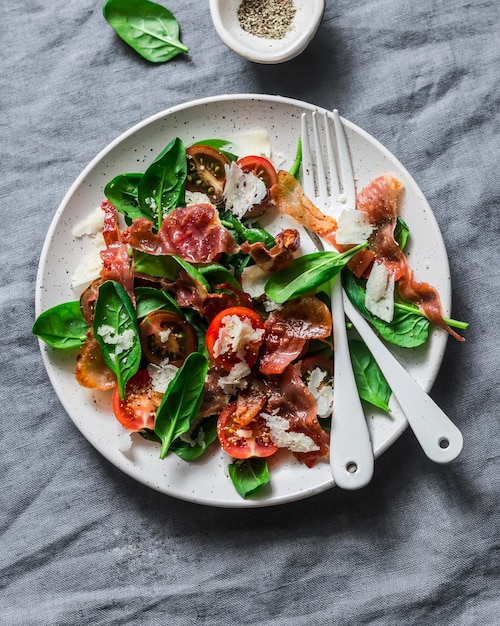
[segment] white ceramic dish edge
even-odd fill
[[[305,110],[315,110],[320,108],[297,100],[275,96],[266,96],[258,94],[233,94],[197,100],[175,106],[156,114],[137,124],[114,140],[91,161],[69,189],[55,214],[48,232],[42,251],[36,286],[36,315],[46,308],[48,303],[44,302],[44,273],[53,238],[56,234],[61,217],[71,199],[78,190],[82,183],[95,166],[126,139],[155,122],[195,107],[217,103],[238,103],[239,107],[245,104],[264,102],[268,105],[299,107]],[[175,497],[202,504],[224,507],[243,508],[269,506],[304,498],[323,491],[334,485],[330,477],[301,493],[275,495],[269,498],[251,500],[215,499],[208,497],[192,496],[188,493],[177,492],[172,493],[142,475],[134,462],[130,468],[118,467],[140,482]],[[433,231],[436,245],[440,251],[439,260],[443,277],[441,293],[445,313],[451,309],[451,287],[449,283],[449,267],[442,239],[436,219],[417,186],[409,174],[388,150],[367,133],[346,120],[347,129],[355,129],[356,134],[365,139],[390,161],[397,163],[399,171],[404,175],[406,187],[423,202],[426,214],[426,220]],[[433,359],[431,365],[427,366],[419,382],[425,390],[429,391],[437,375],[445,351],[447,336],[439,332],[433,336]],[[102,455],[117,466],[115,455],[99,440],[90,438],[83,425],[73,418],[74,405],[71,399],[58,393],[61,403],[82,433]],[[394,443],[407,426],[404,416],[392,430],[389,436],[374,449],[377,457]],[[60,386],[52,352],[40,342],[43,358],[51,381],[57,393]]]

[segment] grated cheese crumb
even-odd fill
[[[213,349],[214,357],[218,357],[229,352],[234,352],[240,361],[244,361],[245,357],[246,349],[250,343],[261,341],[265,333],[264,329],[254,329],[250,322],[235,315],[227,315],[222,320],[217,340],[215,341]]]
[[[116,346],[114,352],[115,353],[109,356],[114,360],[114,357],[128,350],[133,346],[135,338],[134,330],[130,329],[126,329],[121,333],[116,333],[114,327],[104,324],[97,329],[97,333],[106,344]]]
[[[169,364],[167,359],[159,365],[153,364],[148,364],[147,368],[152,380],[152,388],[159,393],[165,393],[169,385],[175,376],[179,368],[171,364]]]
[[[212,204],[212,203],[208,196],[203,193],[198,191],[194,192],[186,190],[185,194],[185,198],[186,206],[201,204]]]
[[[239,390],[245,389],[248,383],[245,379],[251,371],[246,362],[242,361],[242,362],[235,364],[226,377],[219,377],[218,383],[219,387],[226,393],[233,395]]]
[[[270,436],[273,443],[279,447],[286,448],[293,452],[310,452],[319,450],[319,446],[314,442],[312,438],[303,433],[299,432],[289,431],[290,424],[286,419],[279,416],[265,413],[260,413],[270,430]]]

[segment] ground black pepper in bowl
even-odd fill
[[[294,4],[293,0],[243,0],[238,9],[237,15],[239,23],[243,30],[258,37],[270,39],[283,39],[290,29],[296,12],[296,8]]]

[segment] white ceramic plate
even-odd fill
[[[310,104],[275,96],[249,95],[230,95],[194,101],[159,113],[128,130],[97,155],[72,185],[54,217],[42,251],[36,287],[36,313],[77,297],[70,287],[70,278],[82,257],[91,247],[90,239],[74,239],[71,229],[104,200],[103,187],[118,173],[143,171],[172,138],[179,136],[187,145],[195,140],[226,137],[243,131],[266,130],[269,136],[274,155],[280,155],[285,169],[293,162],[300,130],[300,113],[318,108]],[[310,470],[287,454],[270,459],[271,483],[259,498],[244,500],[236,492],[227,474],[228,457],[216,446],[197,462],[187,463],[173,454],[163,461],[158,458],[158,446],[134,434],[132,448],[124,454],[118,448],[123,433],[110,408],[110,392],[93,392],[79,386],[74,378],[75,354],[52,350],[41,343],[42,355],[49,377],[60,400],[74,423],[91,444],[114,465],[136,480],[170,496],[202,504],[225,507],[254,507],[274,505],[311,496],[334,486],[326,459]],[[404,183],[405,191],[402,207],[402,216],[410,227],[411,239],[409,258],[418,280],[428,281],[439,290],[446,316],[451,312],[451,290],[448,260],[437,222],[424,196],[411,176],[390,152],[364,131],[349,122],[344,122],[359,190],[374,178],[384,173],[391,173]],[[435,329],[425,347],[396,354],[421,386],[429,391],[436,377],[446,348],[447,334]],[[400,436],[408,423],[393,399],[391,416],[373,411],[368,417],[375,455],[380,455]]]

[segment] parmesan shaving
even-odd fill
[[[104,220],[104,212],[99,205],[86,217],[73,227],[72,233],[76,238],[80,238],[86,235],[92,236],[102,231]]]
[[[252,206],[263,201],[267,194],[267,188],[264,182],[251,172],[245,172],[233,161],[230,166],[225,165],[226,177],[226,181],[223,193],[226,205],[226,209],[230,210],[236,217],[242,218]]]
[[[99,253],[106,248],[106,247],[102,233],[98,233],[93,240],[93,246],[91,250],[82,260],[76,268],[71,278],[71,289],[78,290],[100,276],[100,272],[102,268],[102,260]]]
[[[224,148],[225,151],[233,153],[240,156],[243,155],[256,155],[270,158],[271,154],[271,146],[267,132],[263,130],[257,130],[231,135],[229,138],[229,142]]]
[[[344,210],[339,216],[337,223],[338,226],[335,235],[336,242],[341,245],[358,244],[365,243],[373,231],[373,225],[369,222],[369,217],[366,212],[357,210]]]
[[[384,264],[379,262],[375,262],[372,267],[369,277],[366,284],[365,305],[368,310],[374,315],[386,322],[390,323],[394,315],[394,289],[395,283],[393,274],[388,272]]]

